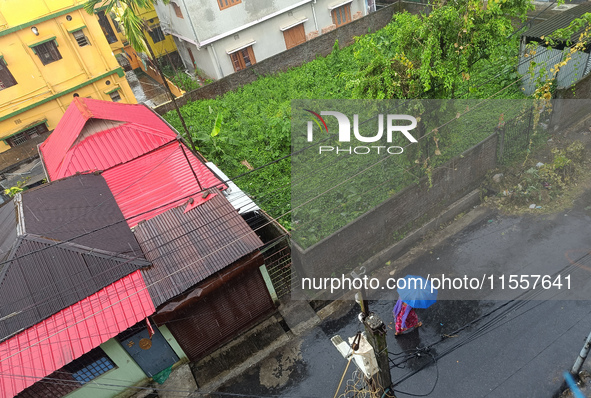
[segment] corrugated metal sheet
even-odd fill
[[[134,260],[106,252],[100,251],[70,243],[64,243],[51,247],[56,242],[31,235],[19,238],[18,247],[14,257],[25,256],[6,264],[0,277],[0,318],[7,317],[0,324],[0,340],[4,339],[16,332],[28,328],[97,291],[144,266],[150,265],[146,261]]]
[[[88,174],[74,176],[47,184],[38,187],[24,192],[22,196],[24,217],[26,226],[26,232],[50,238],[56,240],[68,240],[91,231],[99,230],[72,241],[81,245],[136,257],[143,257],[141,250],[129,228],[123,220],[123,215],[104,178],[99,175]]]
[[[156,306],[178,295],[213,274],[260,247],[263,243],[242,218],[223,195],[217,194],[216,196],[199,206],[184,214],[184,207],[177,207],[141,223],[135,228],[134,232],[148,260],[152,262],[153,266],[142,271],[152,298]]]
[[[528,51],[529,57],[521,57],[521,61],[518,67],[518,72],[524,76],[522,83],[523,90],[526,95],[531,95],[537,87],[537,81],[542,81],[554,77],[556,80],[556,88],[565,88],[569,87],[584,77],[590,57],[589,53],[579,52],[573,54],[567,64],[561,67],[557,74],[553,76],[552,71],[558,63],[563,60],[569,50],[560,50],[549,47],[544,47],[539,45],[534,49]],[[533,71],[533,76],[529,73],[530,62],[536,62]]]
[[[260,209],[256,203],[234,183],[212,162],[207,162],[206,164],[222,181],[226,181],[228,188],[223,192],[226,197],[234,208],[238,210],[239,214],[243,214],[255,211]]]
[[[556,76],[556,80],[557,88],[567,88],[571,86],[583,77],[589,57],[589,53],[580,52],[572,54],[571,58],[566,65],[562,66]]]
[[[0,344],[0,397],[5,398],[11,397],[48,375],[152,314],[155,310],[140,272],[136,271],[77,303],[55,314],[46,320]]]
[[[588,3],[583,3],[552,17],[547,20],[535,25],[523,34],[527,39],[537,41],[543,41],[542,37],[546,37],[559,29],[567,27],[575,19],[580,17],[586,13],[591,12],[591,4],[587,2]],[[577,41],[584,28],[583,28],[571,36],[570,41],[574,43]]]
[[[522,87],[526,95],[531,95],[535,90],[537,86],[537,82],[540,78],[543,81],[551,76],[550,70],[559,62],[562,60],[563,55],[563,51],[547,47],[538,46],[532,52],[533,56],[521,58],[518,68],[518,73],[524,77],[522,81]],[[534,61],[535,63],[533,78],[529,72],[530,62],[527,61]]]
[[[163,120],[146,106],[137,104],[126,104],[82,98],[75,98],[53,132],[40,147],[46,168],[51,179],[55,176],[67,153],[76,141],[87,121],[92,118],[103,119],[140,124],[165,133],[169,132],[172,136],[177,136]]]
[[[218,289],[195,303],[179,311],[176,315],[177,319],[170,321],[166,325],[190,360],[195,361],[203,357],[251,326],[262,317],[274,310],[274,306],[269,294],[262,276],[258,268],[255,268],[226,283],[223,288]]]
[[[16,225],[17,223],[15,206],[13,200],[4,204],[0,209],[0,262],[4,261],[9,254],[11,249],[13,246],[17,236],[16,229]],[[1,271],[4,265],[0,265],[0,273]]]
[[[107,170],[114,166],[127,162],[170,142],[176,140],[176,136],[133,123],[127,123],[113,128],[93,134],[72,147],[67,153],[62,163],[56,171],[50,170],[50,178],[54,180],[73,175],[77,172],[100,170]]]
[[[78,175],[27,191],[17,196],[17,200],[9,202],[0,209],[0,249],[5,253],[0,255],[5,262],[0,267],[0,318],[10,316],[0,322],[0,340],[33,325],[144,266],[148,265],[134,236],[124,221],[123,216],[103,177],[99,175]],[[72,238],[94,230],[100,230],[76,239]],[[17,219],[21,221],[17,227]]]
[[[192,206],[197,206],[211,199],[211,195],[204,199],[201,193],[195,194],[203,189],[216,186],[220,189],[227,189],[209,168],[208,168],[183,146],[176,143],[172,143],[155,151],[113,168],[102,174],[107,182],[130,227],[137,225],[140,221],[149,219],[163,213],[167,210],[187,202],[189,196],[193,195],[193,202]],[[185,154],[190,159],[190,164],[186,161]],[[199,183],[195,178],[193,171],[197,175]]]

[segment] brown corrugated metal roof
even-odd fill
[[[16,213],[14,203],[9,202],[0,207],[0,262],[5,260],[9,254],[11,249],[12,248],[17,236],[16,229]],[[0,271],[3,267],[0,264]]]
[[[146,257],[153,265],[149,268],[142,270],[148,289],[156,307],[183,292],[209,276],[224,268],[263,245],[259,238],[222,194],[216,194],[216,196],[184,214],[185,206],[174,208],[149,220],[143,221],[135,227],[134,233],[140,244]]]
[[[135,257],[142,256],[141,250],[137,242],[131,233],[126,222],[122,222],[123,215],[104,178],[100,175],[88,174],[82,174],[60,180],[26,191],[23,195],[23,208],[26,232],[58,240],[68,240],[96,229],[100,230],[76,239],[72,242],[82,245],[117,253],[127,254]]]
[[[530,41],[535,41],[542,42],[544,38],[553,33],[557,30],[568,27],[573,20],[582,16],[583,14],[591,12],[591,2],[581,4],[552,17],[547,20],[533,26],[522,35]],[[577,41],[584,28],[582,28],[570,37],[571,44]]]
[[[141,267],[149,265],[142,256],[137,242],[129,229],[104,179],[99,175],[78,175],[22,193],[22,207],[17,198],[0,208],[0,248],[4,253],[0,269],[0,341],[21,330],[25,329],[111,284]],[[104,227],[101,231],[70,241],[73,237]],[[113,226],[106,226],[116,222]]]

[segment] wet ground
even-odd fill
[[[156,107],[159,105],[168,101],[168,96],[164,87],[142,71],[126,71],[126,78],[131,88],[138,103],[142,103],[152,107]]]
[[[569,210],[551,215],[504,216],[490,209],[484,217],[415,259],[404,271],[409,274],[457,275],[490,273],[553,274],[571,275],[573,285],[571,290],[531,291],[526,294],[497,290],[479,292],[476,300],[445,300],[445,296],[430,308],[416,311],[425,326],[410,334],[398,337],[388,328],[388,345],[391,358],[391,371],[397,397],[422,396],[459,398],[470,397],[553,397],[562,383],[562,372],[571,368],[591,328],[591,304],[591,291],[591,190]],[[338,334],[345,339],[363,328],[357,319],[358,307],[352,303],[343,303],[338,311],[303,336],[295,338],[285,347],[223,386],[217,391],[262,397],[273,395],[285,397],[334,397],[346,364],[329,339]],[[394,298],[384,294],[370,303],[371,310],[379,314],[391,328]],[[353,385],[356,376],[351,364],[337,396]]]

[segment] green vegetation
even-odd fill
[[[523,98],[515,69],[519,35],[509,36],[511,32],[508,16],[525,11],[526,1],[490,2],[487,10],[482,11],[480,2],[462,0],[455,6],[442,6],[434,10],[428,19],[406,13],[396,14],[392,22],[381,31],[358,38],[353,45],[339,50],[337,42],[329,55],[283,73],[260,77],[257,81],[213,100],[202,100],[187,104],[182,110],[199,149],[207,159],[214,162],[231,178],[288,155],[293,150],[291,139],[291,101],[297,99],[443,98]],[[510,118],[511,108],[505,104],[493,113],[487,104],[487,112],[475,112],[470,121],[460,118],[439,131],[431,131],[434,127],[444,123],[443,116],[421,124],[421,135],[431,135],[403,155],[405,163],[388,164],[388,159],[363,175],[367,182],[377,178],[388,185],[379,190],[353,182],[325,197],[316,205],[297,215],[298,227],[328,211],[333,216],[329,222],[313,223],[309,245],[322,238],[423,176],[429,176],[433,169],[490,135],[501,118]],[[288,157],[256,172],[239,177],[235,182],[275,218],[290,211],[291,165]],[[330,169],[322,172],[310,172],[303,183],[304,191],[315,196],[328,188],[324,183],[335,178]],[[366,166],[357,159],[344,159],[338,169],[350,168],[352,174]],[[453,118],[470,104],[458,102],[441,114]],[[171,111],[164,117],[176,127],[180,127],[178,116]],[[290,215],[279,220],[288,228],[292,227]]]
[[[25,187],[26,184],[30,178],[30,177],[25,178],[25,179],[18,181],[16,186],[11,187],[4,190],[4,194],[12,198],[19,193],[23,192],[26,188]]]
[[[183,71],[181,70],[175,70],[169,65],[161,65],[162,70],[166,77],[171,81],[178,87],[185,91],[189,91],[197,89],[201,87],[201,84],[196,80],[192,78]]]
[[[508,169],[502,183],[497,184],[501,206],[506,205],[512,206],[517,205],[521,206],[533,203],[537,205],[545,205],[557,199],[564,194],[564,190],[575,181],[576,175],[580,173],[585,159],[585,146],[579,141],[575,141],[564,148],[552,148],[550,156],[552,160],[546,164],[538,163],[534,160],[528,161],[526,165],[515,168],[513,172]]]

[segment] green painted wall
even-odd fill
[[[188,359],[186,355],[167,327],[166,325],[161,325],[163,326],[158,327],[163,336],[169,344],[179,358],[179,361],[189,360]]]
[[[115,364],[117,368],[110,370],[77,390],[65,396],[68,398],[110,398],[125,390],[127,386],[132,386],[148,379],[146,375],[136,363],[121,346],[116,339],[111,339],[100,345],[104,351]],[[94,384],[99,382],[101,385]]]

